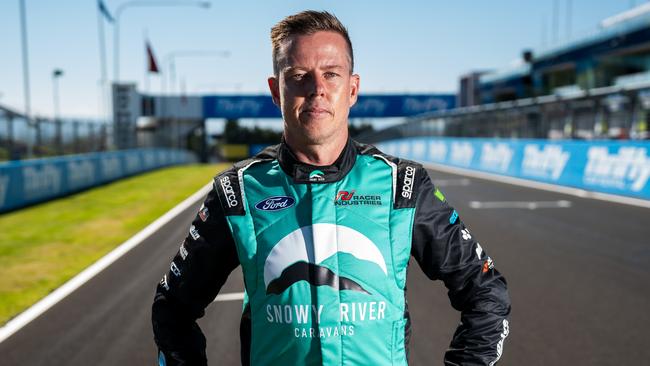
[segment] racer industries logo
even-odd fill
[[[326,223],[319,223],[297,229],[285,236],[273,247],[264,264],[264,279],[267,294],[280,294],[296,282],[306,281],[313,286],[329,286],[338,290],[350,290],[368,293],[361,285],[352,279],[340,276],[327,267],[321,265],[321,263],[339,252],[347,253],[358,259],[374,263],[387,275],[386,263],[381,253],[374,243],[364,235],[354,229],[344,226]]]
[[[334,203],[337,206],[368,205],[382,205],[381,196],[379,195],[365,195],[357,194],[355,189],[350,191],[339,191],[335,197]]]

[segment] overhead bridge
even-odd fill
[[[196,95],[190,96],[178,95],[172,96],[143,94],[138,91],[135,84],[113,84],[112,95],[115,144],[121,148],[129,148],[135,146],[170,146],[164,140],[175,141],[171,147],[185,148],[186,137],[192,135],[203,136],[206,119],[239,119],[243,118],[258,119],[281,119],[280,109],[274,104],[270,95]],[[357,102],[350,111],[349,118],[383,118],[406,117],[455,108],[456,96],[452,94],[363,94],[359,95]],[[155,133],[143,134],[137,133],[144,130]],[[142,139],[151,139],[152,141],[143,143]],[[204,158],[205,152],[199,152]]]

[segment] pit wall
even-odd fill
[[[650,174],[650,142],[616,141],[592,141],[519,139],[513,140],[499,139],[415,137],[381,142],[374,145],[385,153],[425,163],[431,163],[458,168],[536,181],[597,192],[627,196],[641,199],[650,200],[650,185],[648,181]]]
[[[5,212],[36,203],[46,201],[123,178],[166,166],[191,163],[197,161],[195,155],[185,150],[167,149],[135,149],[128,150],[83,154],[50,158],[14,161],[0,163],[0,213]]]

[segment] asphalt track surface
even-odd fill
[[[432,171],[431,175],[499,269],[507,278],[513,305],[510,331],[500,365],[647,365],[650,352],[650,209],[588,199]],[[150,310],[155,286],[178,248],[200,203],[198,203],[58,304],[0,344],[0,365],[157,365],[150,321]],[[428,281],[414,262],[409,272],[408,297],[413,323],[410,358],[410,365],[441,365],[444,354],[460,315],[450,307],[444,286],[439,282]],[[239,365],[238,329],[241,300],[212,303],[199,323],[208,338],[208,357],[211,365]],[[570,201],[570,207],[537,208],[505,208],[503,203],[515,201]],[[237,268],[220,293],[242,292],[242,276]],[[481,209],[469,207],[471,201],[501,203],[483,205]]]

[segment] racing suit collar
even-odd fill
[[[305,163],[299,161],[286,143],[283,137],[278,152],[278,161],[285,173],[292,177],[295,183],[328,183],[335,182],[341,179],[350,171],[356,160],[356,150],[354,141],[349,138],[343,150],[337,159],[332,165],[318,166]]]

